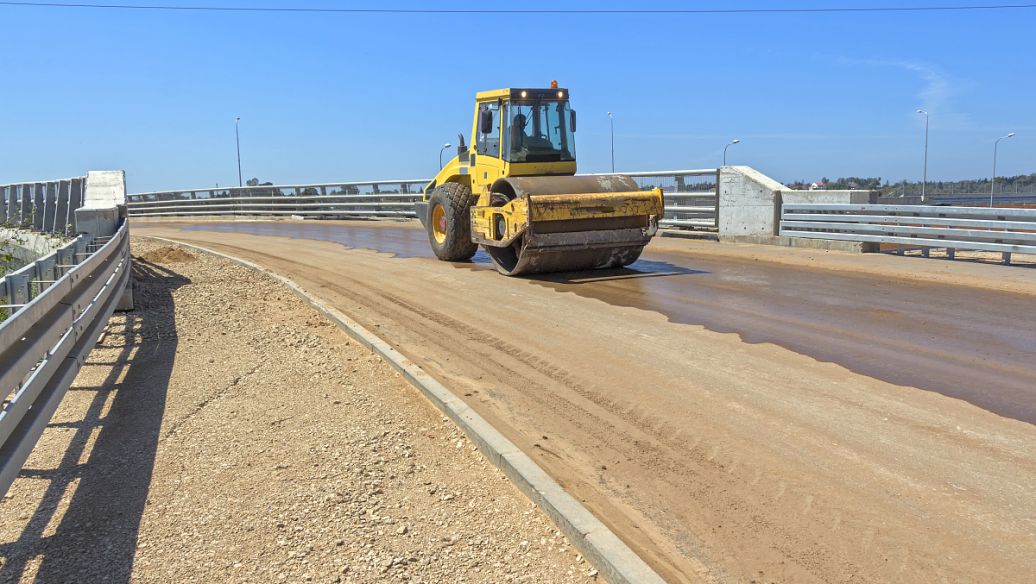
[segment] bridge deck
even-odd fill
[[[972,283],[1004,273],[1002,267],[882,258],[852,260],[867,273],[853,273],[842,255],[809,260],[830,270],[763,261],[768,251],[725,257],[707,243],[657,240],[631,270],[522,280],[501,278],[479,255],[473,264],[446,264],[430,259],[423,233],[408,225],[279,222],[188,225],[138,224],[134,232],[175,238],[244,257],[286,275],[383,336],[460,394],[538,461],[672,581],[696,581],[703,573],[732,581],[759,579],[807,582],[850,579],[883,580],[1017,581],[1030,570],[1036,518],[1036,359],[1036,316],[1030,310],[1036,279],[1029,270],[1013,271],[1001,290],[946,284],[955,280]],[[911,279],[883,276],[884,260],[910,264]]]

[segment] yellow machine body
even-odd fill
[[[663,196],[660,189],[643,190],[629,177],[621,175],[575,175],[575,113],[569,108],[568,91],[554,87],[547,89],[504,89],[477,93],[470,150],[463,145],[426,188],[424,199],[418,206],[418,215],[430,230],[430,238],[443,239],[446,225],[442,212],[428,206],[434,190],[448,183],[457,183],[470,189],[470,239],[487,250],[498,270],[506,275],[614,267],[634,262],[657,229],[657,223],[663,213]],[[431,225],[434,213],[443,224]]]

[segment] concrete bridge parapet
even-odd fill
[[[848,204],[867,204],[877,202],[878,193],[870,190],[822,190],[808,191],[794,190],[750,167],[744,166],[726,166],[720,168],[718,193],[719,211],[719,237],[721,241],[764,244],[857,252],[877,251],[875,245],[866,243],[785,237],[778,236],[782,204],[787,203]]]

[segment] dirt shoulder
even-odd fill
[[[1021,265],[1005,266],[993,263],[992,255],[975,252],[959,252],[957,260],[947,260],[940,257],[922,258],[917,251],[906,257],[882,253],[858,254],[845,252],[753,244],[745,244],[676,237],[657,237],[648,249],[660,253],[672,252],[752,262],[758,261],[823,270],[864,274],[887,278],[919,282],[947,284],[1031,295],[1036,295],[1036,270],[1032,262],[1034,256],[1015,256]]]
[[[136,311],[116,315],[0,509],[0,581],[279,582],[588,582],[597,575],[546,517],[483,458],[473,445],[390,367],[270,279],[221,259],[134,239]]]

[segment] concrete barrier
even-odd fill
[[[87,171],[85,191],[83,195],[82,206],[74,211],[74,225],[76,233],[88,233],[102,241],[114,234],[121,221],[127,219],[126,195],[127,195],[125,171]],[[132,310],[134,305],[133,294],[133,279],[130,277],[114,309],[121,311]]]
[[[719,241],[762,244],[856,252],[878,251],[876,245],[866,243],[785,237],[779,236],[781,208],[784,203],[851,204],[866,204],[876,202],[879,193],[867,190],[823,190],[807,191],[793,190],[752,168],[745,166],[725,166],[719,170]]]
[[[86,191],[82,206],[84,208],[109,208],[126,205],[126,197],[127,193],[125,171],[117,170],[115,171],[88,171],[86,177]]]
[[[723,166],[719,172],[719,234],[721,241],[744,241],[758,243],[771,243],[770,239],[776,235],[779,225],[779,192],[787,187],[771,178],[748,166]]]

